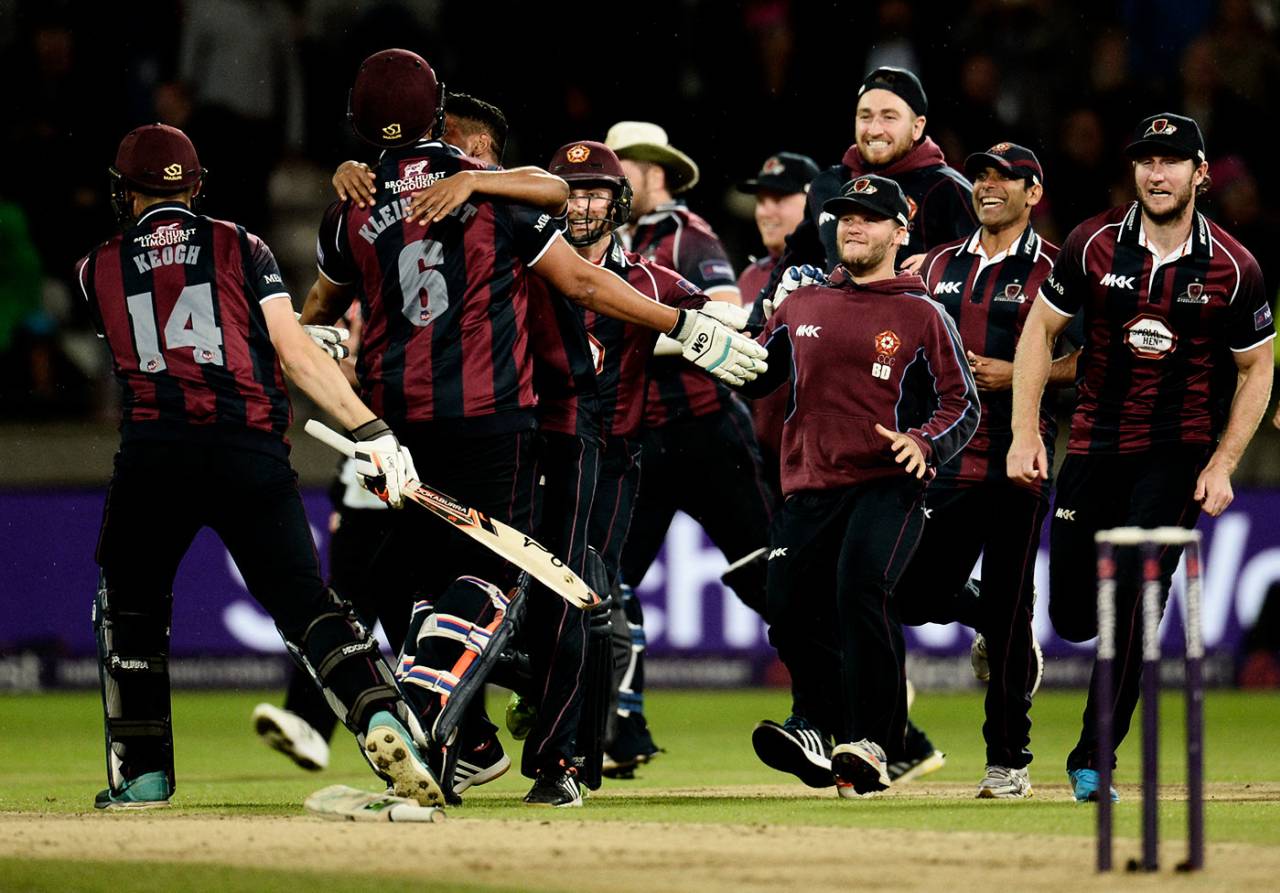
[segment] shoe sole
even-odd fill
[[[167,799],[162,801],[118,802],[111,802],[101,805],[95,803],[95,809],[106,811],[135,811],[148,809],[168,807],[171,803]]]
[[[936,750],[931,755],[913,766],[901,775],[891,780],[895,783],[901,784],[910,782],[942,769],[946,763],[946,755],[940,751]]]
[[[456,773],[453,791],[456,795],[460,795],[471,786],[483,785],[505,774],[511,768],[511,758],[504,753],[501,759],[492,765],[476,772],[464,779],[457,778]],[[460,759],[457,767],[461,767],[465,764]]]
[[[837,784],[829,760],[825,765],[814,762],[811,754],[801,746],[780,726],[757,725],[752,734],[752,745],[759,759],[770,768],[796,776],[807,786],[815,788],[826,788]]]
[[[432,774],[411,755],[412,745],[404,740],[398,731],[389,726],[376,726],[370,729],[366,737],[365,748],[371,760],[378,770],[390,778],[395,795],[415,800],[422,806],[445,806],[445,798],[438,782]]]
[[[543,803],[528,801],[529,800],[522,801],[527,805],[539,808],[577,808],[583,806],[583,801],[580,797],[572,801],[565,803]]]
[[[1013,792],[1001,793],[992,788],[981,787],[976,795],[976,799],[1003,800],[1017,800],[1032,799],[1034,792],[1032,788],[1028,788],[1020,792]]]
[[[301,768],[310,771],[321,771],[326,767],[299,753],[293,746],[293,741],[275,721],[265,715],[257,719],[255,727],[257,733],[269,747],[285,755]]]
[[[865,796],[889,789],[890,783],[884,769],[868,761],[855,752],[850,751],[832,755],[832,770],[838,785],[849,785],[860,795]]]

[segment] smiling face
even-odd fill
[[[986,167],[975,176],[972,196],[973,206],[980,221],[989,231],[996,232],[1011,227],[1025,226],[1030,216],[1031,208],[1041,200],[1042,187],[1022,178],[1011,178],[1004,172],[993,167]]]
[[[605,186],[595,186],[588,188],[572,188],[567,204],[567,226],[574,245],[593,245],[610,233],[609,215],[615,194],[613,189]]]
[[[1170,222],[1180,217],[1192,201],[1197,187],[1202,183],[1207,175],[1207,163],[1197,164],[1194,160],[1153,154],[1136,156],[1133,160],[1134,177],[1138,200],[1146,217],[1156,223]]]
[[[773,256],[779,256],[785,245],[785,239],[799,224],[804,216],[806,204],[806,193],[785,194],[762,188],[756,195],[755,218],[762,241],[767,251]]]
[[[863,159],[872,167],[883,167],[906,155],[922,135],[925,127],[925,118],[917,115],[903,99],[896,94],[884,89],[871,89],[858,99],[855,124],[855,140]]]
[[[842,264],[857,277],[873,271],[885,263],[886,258],[896,254],[897,247],[905,241],[907,229],[895,220],[879,216],[867,211],[855,210],[842,215],[837,222],[837,245]]]

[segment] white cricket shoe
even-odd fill
[[[988,765],[986,769],[986,774],[980,783],[976,797],[980,799],[1028,799],[1034,795],[1027,768],[1014,768]]]
[[[891,783],[888,771],[888,761],[883,747],[867,739],[863,739],[857,742],[841,744],[833,748],[831,760],[838,794],[845,798],[869,795],[889,788]]]
[[[322,770],[329,765],[330,751],[328,743],[313,727],[296,714],[267,703],[260,703],[254,709],[252,717],[257,733],[268,746],[286,755],[300,767],[312,771]]]

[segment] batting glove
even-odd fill
[[[390,427],[381,419],[374,419],[350,432],[351,438],[356,441],[354,468],[361,485],[392,507],[399,508],[403,503],[403,495],[409,481],[416,480],[417,476],[412,457],[407,448],[400,445]]]
[[[769,319],[776,312],[787,297],[799,288],[814,285],[824,285],[829,284],[826,275],[819,269],[810,265],[788,267],[784,272],[772,297],[764,299],[763,308],[765,319]]]
[[[350,335],[349,329],[332,326],[312,325],[302,325],[304,332],[323,350],[335,360],[341,360],[350,355],[350,350],[345,344]],[[302,315],[295,313],[295,317],[300,321]]]
[[[677,325],[667,334],[681,344],[683,357],[729,385],[739,386],[753,380],[767,369],[767,352],[764,347],[730,329],[703,312],[679,310]]]
[[[709,301],[699,309],[699,311],[734,330],[740,332],[746,327],[750,314],[748,309],[733,303],[721,301]]]

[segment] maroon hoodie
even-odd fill
[[[881,477],[904,474],[886,439],[874,429],[877,423],[890,430],[906,432],[921,445],[931,471],[957,454],[974,434],[980,415],[978,396],[956,328],[941,306],[928,297],[923,280],[913,273],[858,286],[842,266],[832,275],[830,285],[799,288],[775,312],[759,338],[770,352],[768,373],[740,389],[749,397],[766,395],[787,381],[791,390],[783,429],[781,478],[784,493],[848,487]]]

